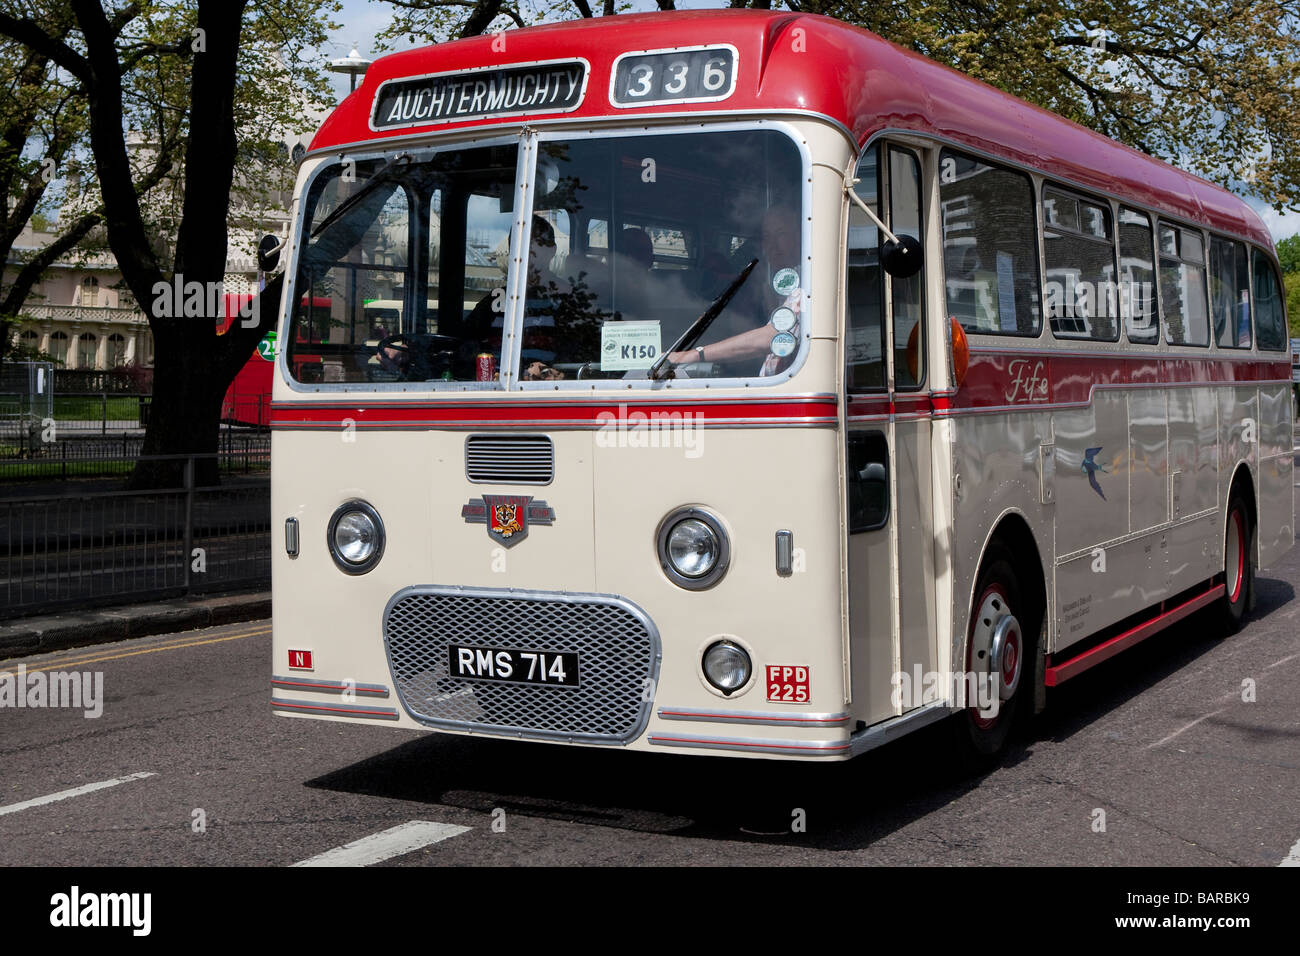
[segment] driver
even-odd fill
[[[790,205],[778,204],[768,209],[761,222],[760,233],[759,263],[729,307],[729,312],[743,321],[762,317],[763,324],[707,345],[670,353],[669,361],[675,365],[699,362],[721,363],[763,357],[763,364],[756,374],[769,375],[784,369],[793,358],[772,353],[772,343],[778,332],[771,320],[772,312],[783,306],[789,308],[797,318],[803,294],[798,286],[800,233],[798,215]],[[743,247],[739,258],[747,261],[754,257]],[[795,272],[794,287],[787,288],[790,269]],[[798,338],[797,322],[789,332]],[[778,285],[787,291],[777,291]]]
[[[546,345],[554,334],[553,330],[543,331],[543,327],[555,324],[550,307],[550,267],[556,253],[555,229],[541,216],[533,215],[527,276],[528,314],[525,319],[524,368],[521,377],[525,381],[563,378],[563,373],[552,368],[539,359],[553,359],[553,353],[537,347]],[[499,359],[501,352],[501,338],[504,315],[493,308],[500,303],[500,290],[493,290],[481,298],[469,315],[464,326],[462,351],[468,354],[480,350],[494,352]],[[426,379],[431,371],[428,358],[409,342],[382,344],[378,351],[379,364],[409,380]]]

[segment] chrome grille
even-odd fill
[[[469,480],[473,482],[548,485],[554,478],[554,452],[552,440],[546,436],[506,436],[472,435],[467,438],[465,448],[466,472]]]
[[[393,596],[385,610],[383,626],[385,647],[398,696],[408,713],[419,722],[436,727],[484,730],[527,737],[624,744],[641,733],[649,718],[660,661],[659,635],[643,610],[617,596],[607,595],[423,586],[407,588]],[[579,655],[580,686],[575,688],[451,677],[448,650],[451,644],[526,651],[575,652]]]

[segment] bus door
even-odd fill
[[[921,706],[925,675],[934,670],[936,618],[932,584],[934,577],[930,389],[926,376],[925,269],[907,278],[887,276],[879,262],[884,236],[856,204],[850,203],[846,274],[845,385],[847,391],[846,466],[850,656],[854,707],[870,724]],[[857,194],[897,234],[924,240],[923,157],[911,148],[881,142],[866,148],[857,165]],[[944,697],[944,689],[931,683],[932,692]]]

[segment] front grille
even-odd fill
[[[505,436],[473,435],[466,438],[465,453],[467,478],[472,482],[546,485],[554,478],[554,451],[551,439],[546,436]]]
[[[406,588],[390,599],[383,621],[385,647],[399,700],[414,719],[429,726],[491,731],[536,738],[625,744],[640,734],[649,719],[661,651],[657,629],[641,609],[617,596],[605,595],[425,586]],[[451,677],[448,648],[453,645],[579,655],[580,686],[575,688]]]

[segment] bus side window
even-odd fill
[[[892,277],[891,282],[891,304],[893,316],[894,382],[896,390],[919,388],[925,377],[924,290],[924,268],[908,278]],[[897,235],[908,235],[923,242],[920,165],[916,156],[911,152],[892,147],[889,152],[890,229]]]
[[[847,444],[847,470],[849,529],[850,534],[879,529],[887,523],[889,512],[888,446],[885,436],[879,431],[850,433]]]
[[[1162,223],[1159,228],[1160,242],[1160,277],[1161,311],[1166,341],[1172,345],[1208,346],[1209,338],[1203,240],[1199,232]]]
[[[1281,295],[1281,285],[1271,262],[1261,251],[1253,250],[1253,296],[1258,346],[1261,350],[1282,351],[1287,347],[1287,330]]]
[[[1045,292],[1045,309],[1054,337],[1114,342],[1119,339],[1118,306],[1111,213],[1107,205],[1048,186],[1043,189]]]
[[[980,160],[946,149],[941,152],[939,170],[942,234],[948,315],[957,318],[967,331],[980,334],[1037,337],[1041,334],[1040,283],[1037,256],[1036,200],[1030,178],[1025,174],[987,164]]]
[[[855,204],[850,204],[847,262],[846,383],[849,390],[882,389],[886,386],[884,360],[883,289],[878,255],[880,241],[879,230]],[[878,147],[872,147],[861,156],[855,176],[860,181],[854,189],[866,205],[879,215],[879,192]]]
[[[1120,305],[1124,315],[1129,342],[1144,344],[1156,344],[1159,336],[1156,320],[1156,307],[1154,287],[1154,268],[1153,237],[1150,221],[1145,213],[1121,207],[1119,218],[1120,270]]]
[[[1252,344],[1249,273],[1245,246],[1241,243],[1211,236],[1210,245],[1210,297],[1217,344],[1222,348],[1249,348]]]

